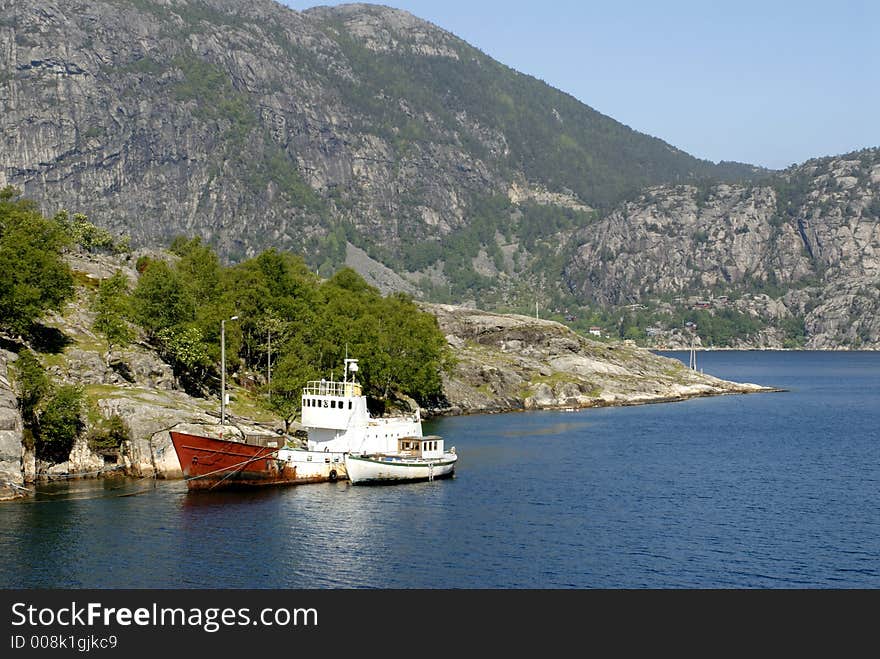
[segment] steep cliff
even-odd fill
[[[17,408],[17,401],[8,371],[8,366],[14,359],[14,355],[8,351],[0,349],[0,500],[12,499],[21,496],[23,484],[22,458],[24,453],[21,417]]]
[[[734,178],[762,173],[752,166],[701,161],[655,138],[636,132],[537,80],[503,66],[451,34],[405,12],[379,6],[351,5],[297,12],[269,0],[0,0],[0,184],[16,184],[51,212],[66,206],[117,232],[131,234],[135,246],[165,244],[175,234],[199,235],[233,260],[272,246],[302,250],[314,267],[342,264],[349,242],[418,283],[423,280],[462,291],[485,269],[474,263],[482,249],[508,275],[518,278],[537,255],[531,237],[559,229],[542,221],[540,207],[578,213],[573,222],[589,219],[591,208],[606,207],[642,185],[707,177]],[[497,284],[498,267],[488,279]]]
[[[815,159],[789,169],[762,184],[742,185],[711,184],[651,187],[575,237],[576,250],[566,269],[567,286],[582,300],[609,307],[643,303],[657,310],[700,307],[743,313],[766,323],[767,327],[738,339],[742,345],[783,346],[785,333],[776,330],[787,320],[789,327],[801,327],[804,347],[820,349],[838,347],[880,348],[880,149],[875,148],[837,157]]]

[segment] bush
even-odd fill
[[[89,433],[88,440],[89,447],[96,452],[111,451],[119,448],[123,442],[130,440],[130,431],[124,420],[118,414],[114,414],[107,419],[102,418],[98,423],[93,426]]]
[[[39,440],[37,444],[37,453],[39,458],[52,460],[57,462],[66,460],[76,438],[84,429],[85,425],[83,412],[84,402],[84,394],[82,388],[71,385],[62,385],[56,389],[46,402],[42,412],[39,417]]]
[[[37,357],[32,351],[25,349],[20,352],[17,359],[13,364],[12,370],[14,376],[19,408],[21,412],[24,424],[27,428],[35,424],[38,406],[42,400],[51,389],[51,384],[45,370]]]

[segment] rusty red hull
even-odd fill
[[[278,448],[253,445],[179,432],[171,430],[170,435],[189,489],[221,489],[296,484],[314,482],[316,478],[298,478],[295,467],[278,458]]]

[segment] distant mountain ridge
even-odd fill
[[[735,162],[710,163],[617,122],[564,93],[495,61],[449,32],[400,10],[365,3],[294,11],[271,0],[0,0],[0,185],[17,185],[49,214],[66,207],[115,232],[131,234],[133,246],[163,246],[176,235],[200,236],[228,260],[238,260],[272,247],[299,252],[322,275],[347,262],[384,290],[404,290],[426,300],[518,312],[536,308],[585,323],[588,311],[609,332],[644,340],[649,323],[667,331],[684,322],[696,300],[730,298],[715,316],[726,315],[738,346],[877,347],[878,149],[817,159],[777,172]],[[640,317],[625,318],[623,310],[634,304],[648,307]],[[730,345],[729,330],[711,335]]]
[[[750,327],[750,336],[740,336],[733,343],[745,347],[880,348],[880,147],[837,156],[813,159],[759,183],[743,185],[714,184],[648,187],[638,198],[622,204],[595,225],[580,231],[571,241],[576,245],[565,268],[565,283],[580,301],[606,308],[632,305],[653,308],[655,318],[684,309],[711,308],[714,314],[740,314],[745,327],[749,318],[766,327]]]
[[[17,185],[51,212],[62,206],[86,213],[99,225],[131,234],[135,245],[163,244],[176,234],[200,235],[233,260],[272,246],[302,251],[315,267],[341,263],[350,242],[398,270],[415,270],[439,285],[465,292],[475,267],[438,257],[439,279],[413,245],[426,244],[438,253],[456,251],[497,253],[494,233],[508,233],[509,244],[521,244],[524,232],[551,239],[559,225],[581,225],[592,208],[607,208],[646,185],[711,177],[728,181],[766,173],[757,167],[699,160],[662,141],[637,132],[537,80],[498,63],[455,36],[405,12],[376,5],[347,5],[296,12],[269,0],[0,0],[0,105],[0,183]],[[550,225],[546,237],[534,204],[583,213]],[[534,248],[517,248],[518,264],[509,274],[516,280],[535,259]]]

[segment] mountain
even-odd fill
[[[451,34],[405,12],[375,5],[349,5],[296,12],[269,0],[0,0],[0,184],[16,185],[51,213],[62,207],[87,214],[94,223],[131,237],[134,246],[165,245],[176,235],[200,236],[233,261],[273,246],[303,252],[311,265],[327,273],[354,251],[396,272],[428,297],[514,304],[537,281],[555,280],[561,246],[571,234],[646,185],[693,182],[706,178],[730,181],[767,175],[766,170],[735,163],[712,164],[629,128],[536,79],[510,69]]]
[[[134,246],[165,246],[177,235],[198,236],[232,262],[272,247],[297,251],[322,275],[347,262],[381,290],[402,290],[429,301],[529,312],[538,304],[544,316],[646,343],[689,345],[692,326],[703,344],[746,347],[877,347],[877,149],[812,160],[777,173],[738,163],[703,161],[603,115],[559,90],[495,61],[457,37],[406,12],[375,5],[347,5],[296,12],[269,0],[0,0],[0,185],[12,184],[39,201],[47,215],[65,207],[118,234],[130,234]]]
[[[740,328],[720,344],[745,347],[880,348],[880,147],[839,156],[819,158],[792,167],[760,183],[744,185],[721,184],[652,186],[573,238],[573,253],[565,268],[565,284],[580,302],[606,308],[637,308],[645,321],[663,332],[681,324],[688,313],[692,322],[698,309],[703,324],[724,340],[722,320]]]

